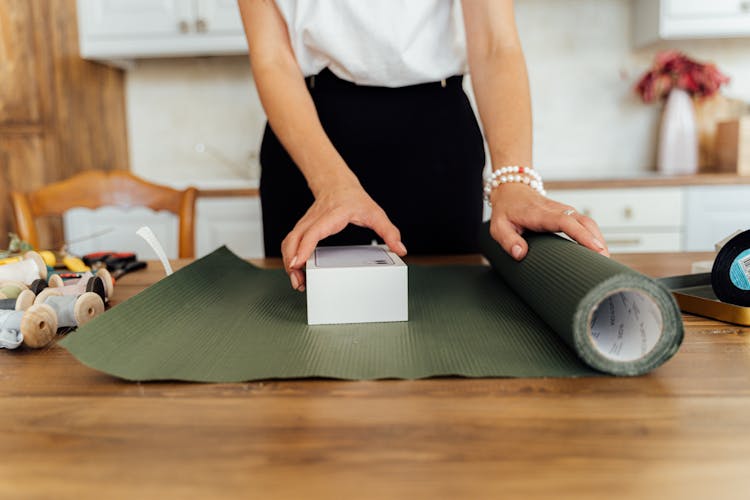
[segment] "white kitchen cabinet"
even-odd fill
[[[237,1],[233,0],[78,0],[79,41],[81,56],[89,59],[117,61],[149,57],[163,57],[242,54],[248,52]]]
[[[750,0],[636,0],[634,4],[634,39],[637,47],[661,40],[693,39],[698,38],[725,38],[750,36]]]
[[[600,227],[611,252],[674,252],[683,250],[684,220],[684,194],[681,187],[670,188],[643,188],[564,190],[549,191],[548,196],[555,200],[575,207],[577,211],[593,218]]]
[[[750,228],[750,184],[740,186],[695,186],[686,188],[686,217],[688,221],[685,237],[685,251],[708,251],[714,249],[714,244],[737,230],[745,230]]]

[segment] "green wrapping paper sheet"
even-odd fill
[[[563,377],[601,374],[634,375],[645,373],[665,362],[676,352],[683,338],[681,315],[669,292],[651,279],[565,239],[550,234],[526,234],[530,251],[521,263],[515,262],[490,238],[485,225],[481,248],[492,265],[409,266],[409,322],[395,323],[307,326],[305,295],[291,290],[285,271],[258,269],[222,248],[171,275],[68,335],[61,344],[87,366],[127,380],[173,380],[223,382],[279,378],[329,377],[343,379],[419,378],[446,375],[473,377]]]

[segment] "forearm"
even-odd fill
[[[317,197],[323,188],[330,189],[339,184],[348,185],[358,182],[326,134],[321,124],[313,103],[298,68],[283,64],[272,63],[259,66],[253,65],[253,69],[259,94],[270,124],[287,151],[303,173],[313,194]]]
[[[532,135],[531,110],[527,70],[515,23],[512,0],[462,0],[466,33],[468,61],[480,116],[494,166],[516,165],[532,166]]]
[[[248,41],[249,55],[254,77],[260,98],[272,128],[285,148],[302,172],[316,198],[325,190],[336,189],[341,186],[346,187],[359,186],[358,181],[327,136],[321,124],[313,102],[293,53],[284,21],[273,1],[265,0],[240,0],[239,4]]]
[[[523,54],[520,48],[504,48],[470,56],[472,83],[485,135],[489,148],[492,164],[498,167],[508,165],[532,166],[532,125],[529,89],[525,62]]]

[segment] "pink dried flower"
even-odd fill
[[[674,88],[679,88],[685,90],[693,97],[709,97],[718,92],[721,86],[729,82],[729,78],[718,70],[713,63],[700,63],[675,50],[661,51],[655,56],[652,68],[643,75],[635,86],[635,90],[644,102],[648,103],[666,98],[670,91]]]

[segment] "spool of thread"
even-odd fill
[[[714,292],[721,301],[740,306],[750,306],[750,231],[744,231],[731,238],[720,250],[714,262],[711,273],[711,284]]]
[[[106,302],[113,296],[114,290],[114,279],[109,271],[105,268],[101,268],[97,270],[96,275],[97,277],[101,278],[104,285],[105,290]]]
[[[30,251],[25,254],[23,260],[5,265],[0,266],[0,281],[19,281],[27,285],[40,278],[47,279],[47,268],[46,264],[40,255],[36,252]]]
[[[55,255],[52,251],[46,250],[42,250],[38,252],[43,259],[45,263],[48,267],[54,268],[57,264],[57,260]]]
[[[101,277],[96,276],[88,280],[86,287],[86,292],[96,293],[102,300],[105,304],[107,302],[106,289],[104,282]]]
[[[39,348],[48,345],[54,338],[56,334],[58,326],[55,312],[50,306],[34,304],[25,311],[0,311],[0,330],[4,333],[3,337],[6,338],[8,333],[17,332],[21,334],[24,344],[33,348]]]
[[[34,303],[36,296],[31,290],[23,290],[16,298],[0,299],[0,310],[9,310],[24,311],[30,308]]]
[[[11,256],[13,257],[8,257],[0,259],[0,265],[6,265],[12,263],[19,262],[23,260],[23,256]]]
[[[112,277],[108,270],[104,268],[99,268],[94,276],[89,272],[81,273],[78,278],[64,279],[59,275],[51,275],[49,283],[49,287],[63,289],[65,295],[79,295],[85,292],[94,292],[101,296],[106,303],[112,295],[114,286]],[[70,289],[76,291],[68,291],[71,286],[76,286]]]
[[[58,275],[53,275],[50,280],[50,287],[61,291],[63,295],[80,295],[86,291],[86,286],[89,280],[93,278],[93,274],[89,272],[82,273],[79,278],[64,280]]]
[[[95,293],[87,292],[79,296],[63,295],[56,289],[49,288],[37,297],[34,305],[46,305],[52,308],[57,317],[57,324],[59,328],[79,326],[84,324],[100,314],[104,311],[104,303],[100,296]]]
[[[48,282],[48,286],[54,288],[65,286],[65,282],[64,281],[59,274],[54,274],[49,277]]]
[[[43,279],[39,279],[32,282],[29,286],[29,290],[33,292],[37,296],[40,292],[48,287],[48,283]]]
[[[20,286],[15,283],[6,283],[0,286],[0,292],[5,298],[10,299],[16,299],[25,288]]]

